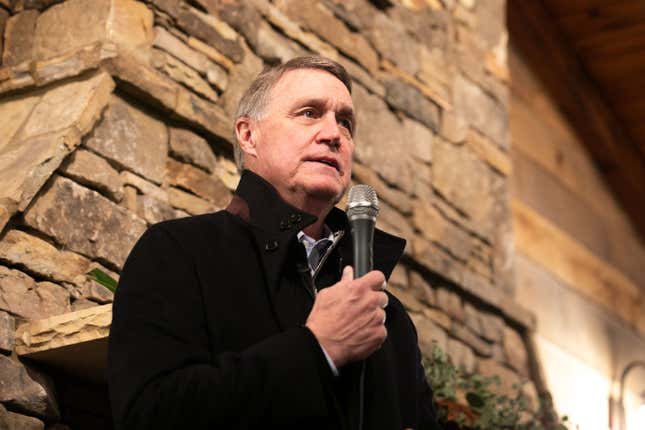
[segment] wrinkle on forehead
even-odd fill
[[[342,103],[353,111],[351,113],[354,117],[353,108],[353,102],[351,94],[343,82],[339,80],[336,76],[326,71],[311,68],[291,70],[284,73],[271,89],[267,105],[264,110],[269,111],[276,100],[281,100],[277,97],[284,91],[288,97],[289,91],[285,91],[284,87],[295,87],[305,93],[301,99],[328,99],[326,91],[322,96],[311,91],[311,85],[306,85],[304,81],[310,80],[314,76],[325,76],[337,83],[347,96],[349,103]],[[308,95],[306,90],[310,90]]]

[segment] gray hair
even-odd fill
[[[350,94],[352,90],[351,79],[343,66],[335,61],[323,57],[315,56],[304,56],[294,58],[283,64],[275,66],[266,67],[254,80],[242,96],[239,103],[235,117],[235,122],[240,118],[246,117],[253,119],[260,119],[264,113],[270,101],[271,91],[280,79],[286,72],[299,69],[314,69],[326,71],[340,80],[348,90]],[[243,153],[238,141],[234,148],[235,161],[240,172],[244,169],[244,164]]]

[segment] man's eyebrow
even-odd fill
[[[328,99],[322,98],[308,97],[310,98],[306,98],[298,99],[293,103],[294,108],[298,108],[306,106],[321,107],[325,107],[328,103]],[[353,121],[355,115],[352,107],[347,105],[343,105],[338,112],[340,115],[351,117]]]

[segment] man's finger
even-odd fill
[[[383,297],[380,303],[380,307],[384,309],[387,307],[389,300],[387,294],[383,294],[384,298]]]
[[[353,278],[353,270],[352,266],[348,266],[350,265],[344,267],[342,274],[341,281],[351,281]]]

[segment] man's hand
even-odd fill
[[[386,281],[382,272],[372,271],[357,279],[353,280],[353,269],[348,265],[343,271],[342,279],[333,286],[321,290],[317,295],[311,312],[307,320],[306,324],[338,368],[353,361],[364,359],[380,347],[387,337],[387,331],[385,327],[385,309],[389,297],[382,291]]]

